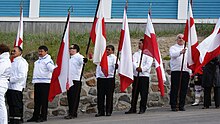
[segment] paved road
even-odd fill
[[[209,109],[202,109],[201,110],[202,106],[193,107],[189,106],[186,106],[186,111],[172,112],[169,107],[154,107],[147,109],[146,113],[144,114],[132,114],[126,115],[125,116],[124,111],[119,112],[115,112],[109,117],[94,117],[95,114],[91,114],[79,115],[78,119],[66,120],[62,118],[64,117],[56,117],[48,118],[48,122],[44,122],[41,124],[220,124],[220,109],[215,109],[214,107]],[[30,124],[32,123],[28,123],[26,124]]]

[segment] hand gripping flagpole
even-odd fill
[[[88,55],[88,53],[91,41],[91,36],[89,36],[89,40],[87,45],[86,54],[86,58]],[[96,9],[94,18],[93,22],[94,24],[94,20],[95,21],[98,10],[100,4],[100,0],[98,0],[97,6]],[[84,62],[82,69],[80,78],[80,82],[81,82],[84,70],[85,66],[85,64]]]
[[[185,53],[184,51],[181,65],[180,77],[178,90],[177,99],[177,105],[176,106],[178,110],[179,107],[179,103],[180,105],[179,101],[180,93],[182,82],[183,66],[185,57]],[[184,44],[184,50],[186,47],[186,40]],[[192,0],[190,0],[190,3],[188,3],[192,5]],[[190,25],[190,22],[188,22],[188,25]],[[189,31],[190,31],[190,30],[189,29]],[[190,34],[191,34],[191,33],[190,32]],[[190,36],[191,38],[191,35]]]

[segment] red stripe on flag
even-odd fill
[[[151,41],[151,38],[145,34],[144,35],[143,49],[142,47],[143,51],[143,54],[145,54],[152,57],[153,59],[154,55],[153,57],[153,53],[152,50],[153,52],[153,47],[150,47],[153,45],[151,43],[147,43]]]
[[[161,96],[164,96],[164,85],[162,75],[162,71],[159,65],[156,69],[158,81],[158,86],[161,93]]]
[[[61,89],[59,81],[59,78],[58,78],[60,74],[61,70],[62,62],[64,47],[65,43],[64,45],[64,41],[62,41],[60,47],[58,55],[57,60],[56,59],[57,66],[54,70],[52,76],[50,87],[49,96],[48,98],[50,102],[53,100],[56,95],[62,92]]]
[[[103,55],[100,63],[101,69],[105,76],[107,77],[108,75],[108,67],[107,54],[106,49]]]
[[[120,39],[118,49],[118,51],[121,51],[123,44],[124,39],[125,31],[121,29]]]
[[[130,86],[133,81],[133,80],[128,77],[125,76],[121,74],[119,74],[120,78],[120,84],[121,82],[120,89],[123,93],[127,87]]]
[[[19,38],[18,45],[19,46],[21,46],[22,42],[23,42],[21,38]]]
[[[105,23],[104,18],[102,18],[102,35],[103,35],[105,39],[107,39],[106,36]]]
[[[96,36],[96,25],[98,18],[95,18],[94,22],[92,26],[91,33],[90,31],[90,36],[91,38],[93,43],[95,44]]]
[[[194,20],[191,16],[190,19],[190,29],[194,24]]]
[[[190,65],[187,67],[194,71],[196,68],[197,67],[200,65],[199,60],[199,58],[200,54],[197,48],[196,47],[198,46],[198,42],[195,42],[197,43],[191,46],[192,59],[194,63],[193,65]],[[200,74],[203,72],[199,72]]]
[[[184,31],[184,35],[183,40],[186,42],[188,42],[188,30],[189,32],[188,26],[188,22],[189,24],[188,20],[189,19],[187,19]]]

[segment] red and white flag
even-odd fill
[[[148,18],[145,34],[144,36],[143,51],[145,55],[146,54],[147,54],[153,57],[155,61],[155,65],[157,74],[158,82],[158,86],[160,90],[161,94],[161,96],[164,96],[164,83],[166,80],[165,73],[162,60],[161,57],[161,56],[158,45],[156,38],[156,36],[153,25],[151,21],[150,15],[148,13]],[[146,53],[144,51],[149,51]]]
[[[49,98],[48,98],[50,102],[53,100],[56,95],[66,91],[67,90],[73,85],[72,81],[69,81],[69,58],[70,60],[69,51],[69,37],[70,21],[69,23],[70,16],[70,12],[68,12],[68,15],[64,32],[61,44],[59,50],[56,62],[57,65],[53,72],[51,81],[49,94]]]
[[[197,48],[196,47],[198,46],[198,42],[196,30],[194,21],[191,5],[189,2],[188,14],[188,18],[186,22],[184,34],[184,41],[188,42],[188,50],[187,48],[188,54],[187,63],[189,68],[193,71],[195,71],[196,67],[200,66],[199,59],[200,54]],[[201,74],[202,74],[202,71],[198,72]]]
[[[126,11],[126,7],[124,10],[123,22],[121,32],[119,44],[118,51],[120,51],[121,55],[120,57],[119,70],[120,82],[121,86],[120,88],[122,92],[133,82],[133,69],[132,58],[131,43],[129,29],[127,16]]]
[[[23,50],[23,9],[24,8],[20,7],[20,21],[18,27],[17,36],[14,43],[14,48],[16,46],[20,46]]]
[[[108,65],[106,49],[106,36],[105,27],[104,14],[103,1],[101,0],[100,1],[97,12],[96,17],[93,23],[92,29],[90,33],[90,36],[92,40],[95,45],[94,48],[94,52],[93,63],[97,64],[95,65],[100,65],[102,71],[107,78],[108,74]]]
[[[215,26],[214,30],[210,36],[209,36],[200,43],[197,47],[198,51],[199,49],[200,55],[200,61],[201,65],[200,66],[196,68],[196,71],[200,70],[203,66],[204,66],[210,61],[214,58],[218,56],[219,54],[220,56],[220,17],[219,19]]]

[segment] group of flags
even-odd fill
[[[196,30],[194,21],[193,17],[191,4],[189,4],[188,15],[185,28],[184,35],[184,39],[188,44],[188,55],[187,59],[188,67],[195,73],[202,73],[201,68],[211,60],[220,54],[220,17],[211,35],[199,44],[198,42]],[[70,19],[70,12],[68,12],[66,24],[64,31],[62,40],[58,54],[56,62],[56,67],[53,72],[52,77],[50,88],[49,97],[49,101],[52,101],[56,95],[66,91],[73,85],[72,81],[69,81],[69,41]],[[131,47],[131,43],[128,23],[127,14],[127,4],[124,9],[124,13],[122,23],[121,33],[118,48],[119,53],[120,51],[120,62],[118,67],[120,79],[120,88],[122,92],[134,81],[133,76],[132,54]],[[99,0],[96,13],[90,34],[90,38],[94,44],[94,52],[93,63],[101,66],[102,71],[107,78],[108,74],[108,63],[106,49],[106,39],[105,22],[104,15],[103,0]],[[143,46],[142,53],[150,56],[154,59],[158,80],[158,86],[162,96],[164,96],[164,83],[166,80],[164,68],[154,29],[151,18],[149,12],[148,16],[146,28],[144,36],[144,41]],[[19,46],[23,49],[23,10],[21,6],[20,13],[20,21],[19,23],[17,37],[14,43],[14,46]]]
[[[184,34],[184,38],[183,38],[187,43],[188,41],[188,54],[187,61],[188,67],[192,70],[194,74],[198,74],[196,73],[202,74],[202,67],[206,65],[211,60],[219,55],[220,55],[220,17],[219,19],[215,26],[214,30],[213,30],[212,34],[205,39],[199,44],[198,42],[196,30],[193,16],[192,11],[192,7],[190,3],[189,4],[188,13],[188,17],[186,23]]]

